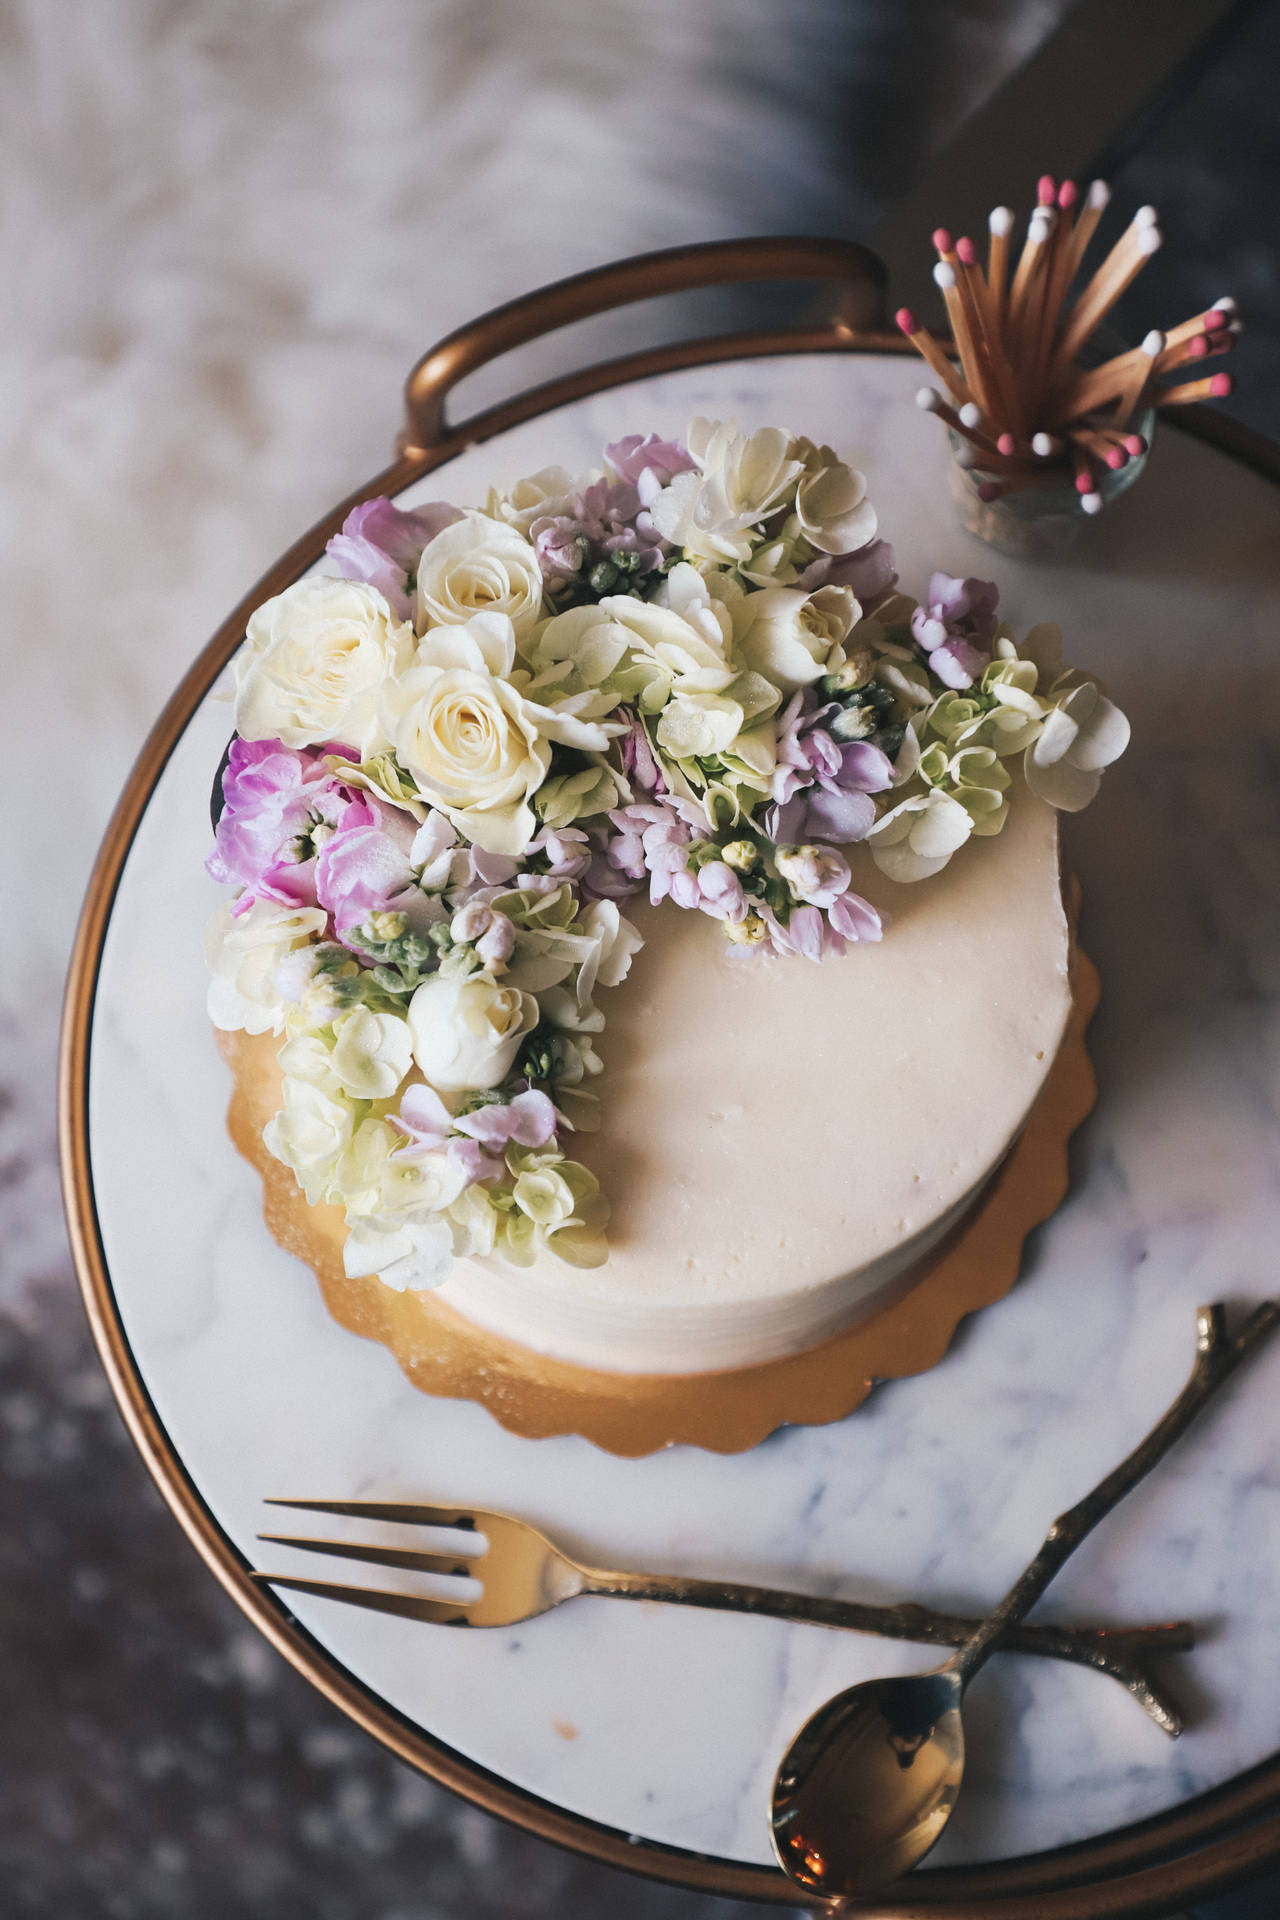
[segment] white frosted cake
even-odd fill
[[[840,963],[800,967],[782,958],[743,965],[726,959],[718,929],[708,921],[645,907],[636,916],[645,939],[601,1041],[607,1079],[608,1127],[580,1149],[612,1200],[608,1262],[582,1273],[545,1254],[528,1270],[458,1259],[441,1296],[469,1319],[534,1350],[600,1370],[688,1373],[748,1365],[806,1348],[877,1307],[970,1206],[1021,1128],[1058,1050],[1071,1005],[1055,813],[1029,798],[979,860],[954,865],[941,886],[910,889],[873,877],[863,890],[893,916],[891,936]]]
[[[684,1375],[752,1367],[818,1345],[909,1287],[1000,1165],[1043,1089],[1072,1010],[1055,811],[1086,805],[1128,727],[1094,682],[1062,666],[1057,629],[997,622],[995,586],[935,572],[920,603],[902,594],[861,477],[827,448],[785,432],[694,421],[684,442],[629,436],[587,476],[549,467],[475,508],[366,501],[328,545],[329,566],[258,608],[237,661],[236,731],[220,781],[210,873],[234,887],[209,929],[210,1011],[216,1027],[269,1037],[280,1070],[254,1144],[291,1171],[300,1205],[330,1210],[346,1281],[387,1297],[429,1289],[465,1320],[534,1352],[606,1373]]]

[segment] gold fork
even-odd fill
[[[276,1534],[259,1534],[262,1541],[400,1570],[482,1580],[478,1598],[450,1599],[254,1571],[256,1581],[422,1622],[461,1627],[501,1627],[528,1620],[582,1594],[609,1595],[706,1607],[812,1623],[922,1643],[958,1646],[973,1632],[979,1621],[910,1603],[882,1606],[686,1576],[665,1576],[599,1569],[576,1562],[526,1521],[491,1510],[396,1502],[274,1499],[265,1504],[327,1514],[452,1530],[464,1537],[456,1550],[436,1551]],[[1151,1653],[1188,1651],[1195,1643],[1195,1628],[1185,1621],[1124,1627],[1021,1625],[1002,1638],[1001,1650],[1059,1658],[1094,1668],[1118,1680],[1170,1736],[1182,1731],[1182,1715],[1148,1669]]]

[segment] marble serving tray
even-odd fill
[[[933,568],[995,577],[1016,626],[1059,619],[1069,658],[1098,670],[1134,721],[1133,743],[1091,811],[1066,825],[1068,856],[1085,881],[1082,938],[1106,985],[1091,1039],[1101,1099],[1074,1146],[1072,1194],[1034,1241],[1013,1294],[970,1321],[940,1367],[885,1386],[843,1424],[785,1431],[736,1458],[681,1447],[629,1462],[576,1439],[521,1440],[475,1406],[416,1393],[386,1350],[351,1336],[327,1316],[312,1273],[273,1244],[262,1223],[260,1185],[225,1133],[229,1081],[205,1017],[202,929],[217,893],[204,875],[210,783],[232,723],[218,690],[197,700],[126,849],[106,929],[87,1044],[88,1166],[106,1276],[96,1308],[122,1396],[143,1406],[160,1478],[185,1484],[227,1564],[262,1565],[265,1495],[406,1497],[509,1508],[596,1561],[978,1610],[999,1596],[1060,1512],[1127,1451],[1174,1395],[1191,1363],[1196,1305],[1215,1297],[1246,1303],[1275,1290],[1280,1198],[1275,1042],[1280,936],[1276,923],[1275,491],[1207,447],[1165,434],[1142,482],[1072,557],[1039,567],[989,554],[953,523],[943,482],[941,433],[911,402],[919,367],[893,358],[802,355],[688,369],[586,398],[467,451],[402,496],[481,503],[488,486],[556,461],[580,469],[625,431],[677,432],[700,411],[809,432],[864,467],[905,587],[922,591]],[[327,1690],[389,1707],[386,1725],[428,1733],[447,1777],[492,1805],[494,1779],[555,1808],[638,1844],[764,1866],[769,1779],[792,1733],[821,1701],[856,1678],[903,1667],[903,1647],[768,1621],[587,1599],[511,1631],[457,1633],[295,1597],[288,1604]],[[1102,1834],[1227,1781],[1280,1747],[1280,1353],[1250,1365],[1187,1441],[1071,1563],[1040,1610],[1047,1619],[1195,1618],[1204,1645],[1170,1667],[1191,1725],[1172,1745],[1111,1682],[1048,1662],[997,1660],[972,1691],[967,1784],[936,1864],[997,1860]],[[280,1570],[316,1571],[271,1548]]]

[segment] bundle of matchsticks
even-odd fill
[[[949,351],[904,307],[896,322],[935,373],[950,398],[929,387],[919,390],[918,405],[941,418],[965,444],[960,461],[981,475],[976,491],[986,501],[1031,486],[1060,484],[1071,475],[1085,513],[1101,510],[1103,470],[1117,471],[1147,451],[1145,439],[1130,426],[1135,416],[1151,406],[1163,408],[1226,395],[1233,384],[1227,372],[1166,383],[1165,377],[1231,349],[1241,326],[1233,299],[1226,298],[1167,332],[1151,330],[1138,347],[1094,365],[1080,364],[1098,328],[1162,242],[1155,209],[1143,207],[1072,301],[1068,298],[1110,196],[1106,183],[1096,180],[1080,200],[1075,183],[1042,176],[1021,254],[1010,276],[1013,211],[999,206],[989,215],[989,253],[984,273],[973,241],[938,228],[932,238],[939,257],[933,276],[944,297],[958,366]]]

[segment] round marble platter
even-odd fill
[[[679,432],[694,413],[786,425],[832,443],[864,469],[905,588],[921,593],[935,568],[996,578],[1015,625],[1058,619],[1069,659],[1098,670],[1134,720],[1133,745],[1088,813],[1066,822],[1067,855],[1084,880],[1083,940],[1104,980],[1091,1040],[1101,1099],[1074,1146],[1071,1196],[1031,1244],[1011,1296],[970,1320],[934,1371],[882,1386],[842,1424],[785,1430],[739,1457],[675,1448],[639,1461],[614,1458],[573,1437],[530,1442],[504,1431],[478,1406],[418,1394],[389,1354],[330,1320],[311,1272],[275,1246],[262,1224],[260,1184],[225,1132],[229,1082],[204,1014],[202,930],[217,894],[204,874],[210,783],[232,724],[224,688],[201,701],[160,775],[123,863],[98,974],[89,1065],[89,1170],[115,1316],[164,1436],[216,1526],[251,1566],[315,1574],[315,1561],[254,1540],[280,1523],[264,1496],[404,1498],[509,1509],[595,1562],[978,1610],[995,1600],[1039,1544],[1048,1522],[1124,1455],[1176,1393],[1192,1363],[1195,1306],[1216,1297],[1242,1306],[1276,1290],[1280,1149],[1277,1103],[1277,770],[1275,489],[1196,441],[1163,433],[1140,487],[1101,520],[1077,554],[1042,565],[1003,559],[958,530],[945,495],[941,431],[911,404],[919,367],[891,357],[812,354],[689,369],[588,397],[467,451],[401,496],[480,504],[488,487],[557,461],[578,470],[625,431]],[[458,1633],[293,1595],[287,1603],[326,1663],[479,1771],[582,1819],[639,1845],[766,1865],[768,1784],[790,1736],[819,1703],[857,1678],[929,1662],[912,1648],[801,1626],[607,1599],[583,1599],[515,1629]],[[997,1658],[972,1690],[966,1788],[933,1865],[999,1860],[1109,1832],[1226,1781],[1280,1748],[1280,1349],[1251,1362],[1189,1438],[1071,1562],[1038,1612],[1058,1620],[1194,1618],[1204,1644],[1167,1664],[1191,1724],[1175,1745],[1108,1679],[1051,1662]]]

